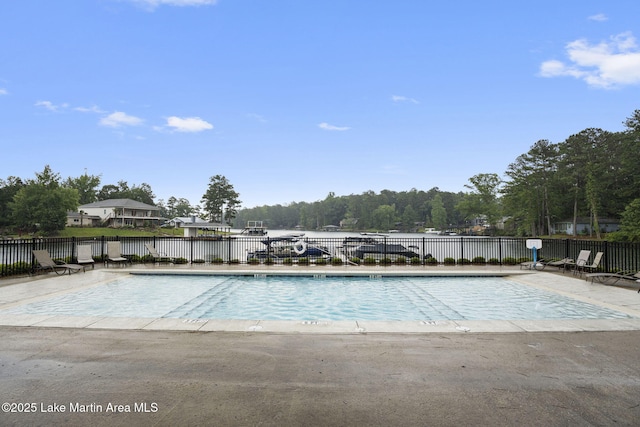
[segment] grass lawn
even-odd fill
[[[182,229],[168,228],[153,229],[143,230],[123,228],[108,228],[86,227],[82,228],[76,227],[68,227],[58,233],[57,237],[91,237],[112,236],[135,237],[158,236],[183,236],[184,232]]]

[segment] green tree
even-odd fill
[[[573,228],[575,234],[577,220],[580,215],[589,215],[598,239],[600,235],[598,220],[610,175],[608,170],[617,162],[611,162],[615,155],[610,150],[609,144],[612,139],[612,134],[601,129],[588,128],[568,138],[560,147],[562,156],[561,161],[562,168],[560,169],[565,177],[568,187],[572,189],[573,201]]]
[[[396,211],[395,206],[391,205],[381,205],[376,208],[373,212],[373,216],[375,223],[375,228],[383,230],[388,230],[392,229],[396,221]]]
[[[155,205],[154,200],[155,196],[149,184],[143,183],[139,186],[134,184],[131,188],[126,181],[120,180],[117,185],[109,184],[102,187],[97,196],[98,200],[119,199],[129,199],[134,200],[151,205]]]
[[[622,214],[620,229],[618,232],[613,233],[614,240],[618,240],[634,242],[640,242],[640,198],[634,200],[627,206]]]
[[[62,187],[60,183],[60,176],[52,171],[47,164],[42,173],[36,173],[36,179],[28,181],[15,195],[11,207],[15,224],[19,227],[26,230],[39,229],[47,235],[65,228],[67,211],[76,210],[78,206],[79,195],[76,189]]]
[[[63,186],[70,188],[73,188],[77,190],[79,195],[79,201],[80,205],[92,203],[98,200],[98,193],[97,189],[100,184],[101,179],[100,176],[88,175],[86,172],[79,177],[75,178],[68,177]]]
[[[14,224],[11,211],[11,203],[14,197],[17,193],[24,185],[21,179],[13,176],[10,176],[5,180],[0,179],[0,227],[8,227]]]
[[[235,217],[241,202],[238,198],[239,194],[234,189],[227,179],[227,178],[221,175],[216,175],[210,178],[210,182],[207,191],[202,197],[203,209],[206,213],[210,221],[215,222],[225,222],[230,225]]]
[[[192,206],[188,200],[184,198],[178,198],[171,196],[167,202],[166,210],[166,214],[169,218],[182,217],[188,217],[197,214],[199,210],[199,206]]]
[[[442,198],[441,194],[436,194],[433,199],[431,203],[431,219],[433,227],[437,229],[442,230],[446,229],[448,224],[447,219],[447,214]]]
[[[503,188],[503,201],[505,210],[517,224],[522,224],[521,233],[528,235],[549,234],[553,214],[553,198],[557,190],[557,163],[559,156],[557,145],[551,143],[547,140],[539,140],[532,146],[528,152],[518,157],[515,162],[509,165],[506,174],[510,179]]]
[[[499,188],[502,182],[498,175],[493,173],[485,173],[473,176],[469,180],[472,185],[464,185],[472,191],[465,195],[463,199],[458,203],[457,207],[465,216],[467,220],[473,220],[479,217],[484,216],[490,225],[494,226],[500,218],[500,202],[498,198]]]

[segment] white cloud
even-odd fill
[[[556,60],[550,60],[542,63],[540,69],[540,76],[547,77],[569,76],[583,80],[592,87],[610,88],[619,86],[640,84],[640,50],[633,35],[629,32],[625,32],[612,37],[608,40],[592,46],[586,39],[580,39],[566,44],[566,53],[570,60],[569,64]]]
[[[167,126],[178,132],[199,132],[207,130],[213,129],[214,126],[206,121],[198,117],[191,117],[183,118],[172,116],[167,119]]]
[[[59,111],[68,107],[68,104],[64,103],[59,105],[56,105],[49,101],[39,100],[41,101],[37,101],[34,105],[37,107],[40,107],[53,112],[59,112]]]
[[[587,19],[589,20],[601,22],[603,21],[607,21],[608,19],[608,17],[604,14],[600,13],[588,17]]]
[[[74,110],[76,111],[90,113],[97,113],[101,114],[106,112],[102,110],[98,107],[99,106],[94,105],[90,107],[75,107]]]
[[[215,5],[218,0],[131,0],[133,2],[151,10],[163,5],[183,7],[194,6],[200,6]]]
[[[99,123],[104,126],[113,127],[117,128],[123,126],[136,126],[142,124],[143,120],[137,117],[129,115],[123,112],[117,111],[107,116],[102,118]]]
[[[8,95],[8,91],[5,89],[4,88],[0,88],[0,95]]]
[[[331,131],[346,131],[352,129],[349,127],[343,126],[343,127],[331,125],[325,122],[318,124],[318,127],[324,130]]]
[[[405,102],[407,102],[415,104],[420,104],[418,103],[420,102],[413,98],[411,98],[404,96],[392,95],[391,98],[392,101],[396,103]]]

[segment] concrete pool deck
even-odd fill
[[[371,329],[357,330],[352,323],[345,330],[329,325],[268,326],[261,329],[243,325],[209,331],[197,324],[165,325],[139,325],[116,319],[83,320],[52,318],[2,319],[0,329],[0,394],[3,402],[0,425],[151,425],[290,426],[430,425],[447,426],[474,425],[636,425],[640,416],[640,325],[633,319],[568,324],[542,321],[507,326],[490,322],[483,324],[414,325],[416,331],[402,330],[401,325],[363,325]],[[638,288],[620,288],[591,283],[566,275],[543,272],[519,274],[510,278],[632,314],[640,312]],[[0,282],[0,308],[33,298],[46,297],[87,285],[82,276],[94,283],[109,279],[114,272],[98,269],[92,273]]]

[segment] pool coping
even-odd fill
[[[360,321],[298,321],[152,318],[123,318],[83,316],[37,315],[0,314],[0,326],[158,331],[277,333],[332,334],[404,333],[409,334],[440,333],[504,333],[556,331],[568,332],[591,331],[621,331],[640,330],[640,295],[632,288],[594,284],[570,274],[499,268],[399,269],[376,268],[352,270],[331,268],[287,269],[240,268],[190,269],[165,267],[161,268],[134,268],[100,269],[64,276],[51,275],[35,280],[28,280],[0,287],[0,309],[6,308],[86,288],[93,287],[114,279],[114,275],[131,274],[178,274],[182,275],[307,276],[324,277],[339,276],[362,277],[457,276],[495,276],[508,277],[520,283],[553,292],[586,302],[620,311],[634,317],[621,319],[514,320]]]

